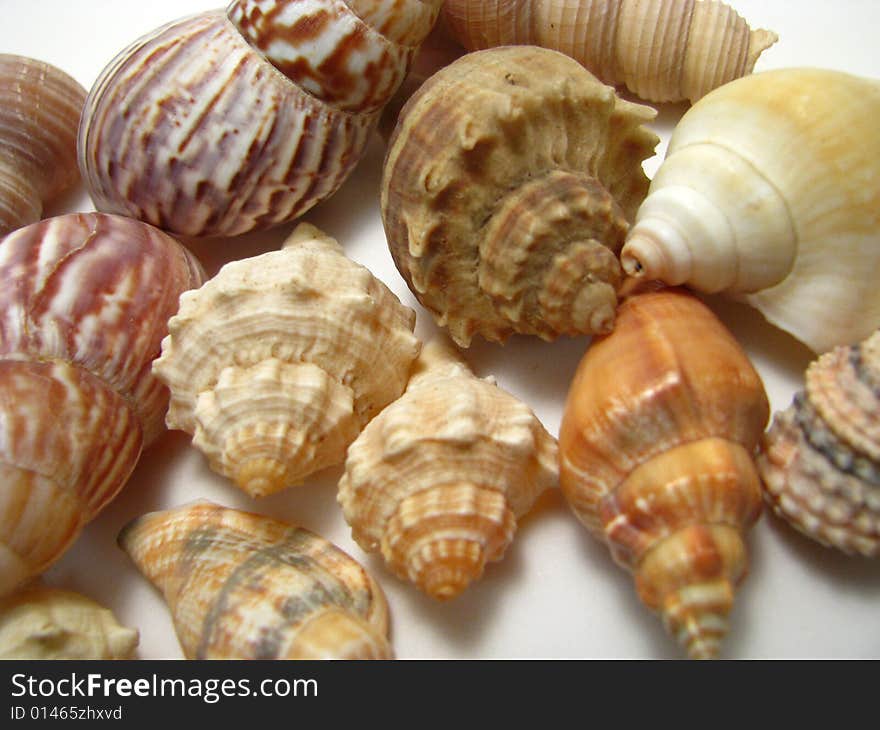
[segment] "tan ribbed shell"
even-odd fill
[[[380,587],[359,563],[333,544],[303,528],[294,527],[257,514],[228,509],[205,501],[165,511],[146,514],[127,525],[119,535],[119,544],[148,579],[161,590],[169,606],[184,655],[190,659],[391,659],[394,655],[388,639],[389,621],[387,602]]]
[[[168,24],[136,41],[106,67],[89,94],[79,134],[79,164],[97,209],[136,217],[173,232],[194,236],[233,235],[290,221],[337,190],[362,155],[378,113],[399,85],[423,35],[428,33],[439,11],[439,0],[363,1],[349,4],[341,0],[313,3],[296,0],[235,0],[226,11],[207,12]]]
[[[382,214],[389,245],[397,266],[416,296],[459,345],[467,346],[475,334],[500,342],[514,333],[534,334],[549,340],[564,334],[604,332],[611,328],[622,274],[617,257],[635,210],[647,192],[648,182],[641,165],[659,139],[643,125],[655,117],[652,109],[626,102],[570,58],[546,49],[522,46],[487,50],[464,56],[432,76],[406,104],[390,142],[383,175]]]
[[[512,44],[532,44],[560,51],[576,59],[606,83],[624,86],[645,99],[655,103],[689,99],[692,103],[716,87],[752,72],[759,55],[777,40],[776,34],[765,30],[751,31],[745,20],[729,5],[713,0],[447,0],[444,6],[444,17],[453,35],[468,49],[474,50]]]
[[[79,178],[76,157],[76,133],[87,92],[75,80],[59,69],[41,61],[16,55],[0,54],[0,237],[17,228],[38,221],[42,214],[44,204],[75,183]]]

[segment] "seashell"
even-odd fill
[[[643,603],[659,612],[668,631],[684,645],[691,658],[712,658],[718,653],[736,587],[747,571],[745,532],[758,519],[762,502],[759,479],[752,456],[770,413],[762,381],[735,340],[705,305],[681,291],[668,290],[641,294],[622,302],[613,334],[594,340],[579,366],[569,392],[560,431],[560,481],[563,492],[580,521],[608,545],[616,562],[634,574],[637,590]]]
[[[764,496],[776,513],[799,531],[825,545],[835,547],[847,553],[875,557],[880,556],[880,360],[880,334],[880,329],[857,345],[837,347],[819,357],[807,368],[805,388],[796,394],[790,407],[775,415],[773,423],[763,439],[758,465],[764,486]]]
[[[86,90],[66,73],[47,63],[18,55],[0,54],[0,237],[19,227],[38,221],[42,217],[43,205],[80,180],[76,157],[76,137],[79,120],[86,96]]]
[[[86,597],[73,592],[43,587],[35,587],[0,600],[0,659],[31,659],[41,660],[54,659],[109,660],[133,658],[139,639],[138,631],[119,624],[112,612]]]
[[[97,209],[139,218],[172,232],[192,236],[231,236],[293,220],[336,191],[362,156],[381,109],[403,79],[422,38],[428,34],[438,14],[441,0],[354,0],[234,0],[227,9],[207,12],[168,24],[134,42],[106,67],[89,94],[79,133],[79,165]]]
[[[872,123],[880,112],[880,83],[840,72],[816,69],[785,69],[752,75],[712,92],[686,113],[672,135],[667,157],[657,172],[621,255],[627,273],[690,286],[703,292],[725,292],[755,305],[771,323],[789,332],[817,352],[864,339],[880,325],[880,293],[872,276],[880,264],[880,142]]]
[[[387,602],[381,589],[360,564],[331,543],[303,528],[295,527],[258,515],[201,502],[166,511],[149,513],[128,524],[119,535],[119,543],[141,572],[162,591],[171,610],[177,635],[187,659],[393,659],[388,639],[389,623]]]
[[[338,243],[309,224],[299,224],[282,250],[230,263],[200,289],[181,296],[179,313],[169,321],[169,333],[153,371],[172,390],[167,425],[194,435],[193,444],[205,453],[212,469],[234,480],[249,496],[263,496],[300,482],[319,469],[342,463],[346,448],[373,416],[402,393],[421,344],[413,334],[416,312],[402,305],[392,292],[365,268],[347,259]]]
[[[616,85],[623,84],[631,91],[652,102],[695,101],[713,89],[752,72],[759,55],[779,39],[775,33],[764,30],[752,31],[744,19],[725,3],[706,0],[446,0],[443,16],[452,34],[468,49],[474,50],[513,44],[530,44],[561,51],[581,63],[605,83]]]
[[[4,486],[0,493],[0,596],[47,568],[66,549],[82,529],[123,487],[141,452],[162,432],[168,392],[149,370],[181,292],[202,282],[201,266],[180,244],[159,230],[127,218],[91,213],[58,216],[18,229],[0,242],[0,288],[5,294],[0,307],[0,479]]]
[[[654,118],[654,110],[622,100],[574,61],[557,52],[531,47],[510,47],[465,55],[430,78],[406,104],[389,144],[382,186],[382,220],[395,263],[417,298],[460,346],[467,346],[475,333],[499,343],[514,333],[534,334],[549,340],[563,334],[603,332],[611,329],[622,274],[617,257],[632,217],[649,184],[640,163],[651,154],[658,138],[642,124]]]
[[[558,483],[556,443],[525,404],[496,386],[491,379],[478,379],[449,347],[435,340],[424,347],[406,392],[370,422],[349,449],[344,474],[340,482],[338,499],[356,542],[367,552],[381,552],[391,570],[437,600],[457,597],[470,583],[480,577],[487,562],[501,559],[514,535],[517,519],[526,514],[542,491]]]

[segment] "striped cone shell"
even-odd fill
[[[169,392],[151,373],[152,360],[158,355],[169,317],[176,311],[180,293],[202,282],[201,266],[182,246],[159,230],[133,220],[100,214],[70,214],[20,228],[0,242],[0,286],[6,294],[0,307],[0,470],[4,487],[0,492],[0,595],[46,568],[59,557],[80,531],[124,485],[142,450],[162,432]]]
[[[118,542],[142,573],[162,591],[170,608],[183,652],[188,659],[388,659],[394,657],[388,639],[389,621],[387,604],[381,588],[357,562],[331,543],[303,528],[295,527],[258,515],[201,502],[170,510],[146,514],[123,528]]]
[[[379,113],[402,80],[422,38],[431,29],[439,11],[439,0],[351,2],[340,0],[236,0],[224,11],[207,12],[169,24],[135,42],[106,67],[89,94],[79,132],[79,165],[97,208],[138,218],[173,232],[193,236],[231,236],[293,220],[338,189],[361,157]]]

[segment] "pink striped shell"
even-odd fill
[[[129,219],[93,213],[59,216],[17,230],[0,242],[0,288],[5,293],[0,309],[0,523],[0,596],[47,567],[64,552],[82,528],[123,487],[141,452],[163,430],[168,391],[151,373],[152,360],[158,355],[169,317],[176,311],[181,292],[201,284],[204,277],[199,263],[176,241],[155,228]]]
[[[179,234],[194,236],[230,236],[291,221],[336,191],[362,156],[379,112],[401,82],[421,40],[434,25],[441,3],[437,0],[239,0],[224,11],[207,12],[171,23],[136,41],[105,68],[88,97],[79,132],[79,165],[97,209],[132,216]]]

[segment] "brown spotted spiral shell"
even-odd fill
[[[18,229],[0,242],[0,372],[0,566],[0,595],[46,568],[59,557],[80,531],[123,487],[142,450],[162,432],[169,391],[152,375],[151,367],[181,293],[200,284],[204,277],[200,265],[180,244],[159,230],[128,218],[93,213],[58,216]]]
[[[336,191],[360,159],[381,109],[397,89],[423,37],[429,32],[439,12],[440,0],[281,0],[236,0],[226,9],[201,14],[170,23],[136,41],[107,66],[90,92],[79,133],[79,164],[97,209],[132,216],[176,233],[192,236],[230,236],[290,221]]]

